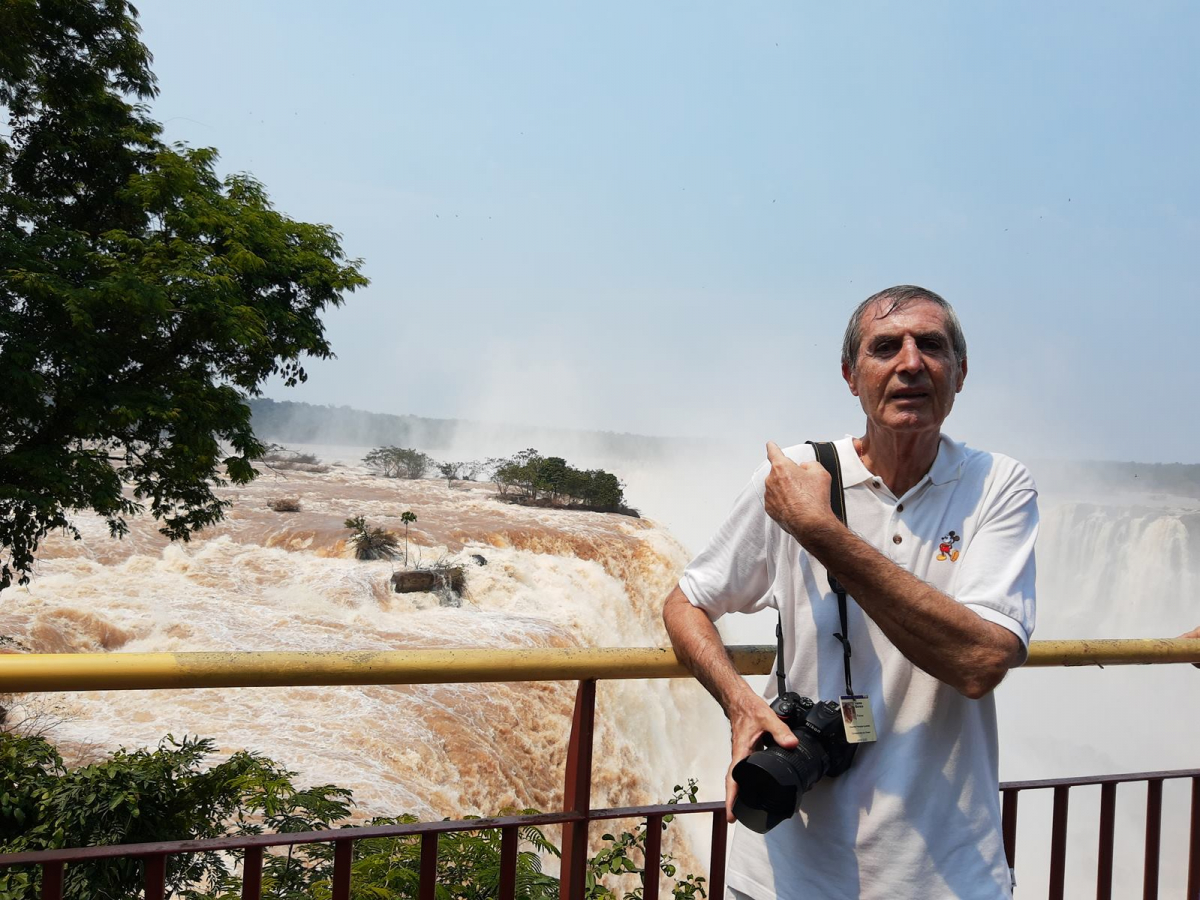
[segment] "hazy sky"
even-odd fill
[[[1192,391],[1200,380],[1199,254],[1200,8],[1182,3],[482,3],[250,3],[144,0],[138,3],[162,92],[154,107],[170,138],[220,149],[224,170],[253,172],[285,213],[334,225],[374,283],[326,319],[338,360],[310,366],[310,383],[292,391],[271,385],[268,396],[388,412],[789,443],[861,430],[861,413],[838,377],[838,345],[848,312],[861,298],[892,283],[922,283],[956,304],[968,335],[970,374],[947,431],[976,445],[1023,455],[1200,462],[1200,433]]]

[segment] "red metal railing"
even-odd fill
[[[525,816],[321,830],[312,832],[242,836],[198,841],[120,845],[0,855],[0,866],[41,864],[43,900],[61,899],[66,865],[118,858],[143,860],[145,900],[162,900],[166,890],[166,857],[184,853],[244,850],[242,898],[256,900],[261,896],[263,854],[266,848],[330,842],[335,846],[332,892],[333,900],[349,900],[353,846],[358,839],[421,836],[419,900],[431,900],[435,897],[438,838],[442,833],[501,829],[502,838],[499,898],[511,900],[515,895],[518,829],[526,826],[569,825],[612,819],[645,818],[648,828],[645,868],[652,875],[646,879],[644,898],[657,900],[660,848],[653,836],[660,835],[663,816],[707,812],[714,818],[713,881],[722,890],[725,825],[723,803],[665,805],[592,810],[588,815],[567,812]]]
[[[1071,788],[1099,785],[1101,790],[1098,830],[1097,900],[1112,900],[1117,784],[1143,782],[1147,784],[1146,818],[1143,863],[1143,900],[1156,900],[1159,890],[1163,782],[1172,779],[1191,779],[1191,793],[1187,891],[1186,900],[1200,900],[1200,769],[1060,779],[1052,779],[1005,783],[1001,784],[1004,844],[1009,865],[1016,869],[1018,799],[1022,791],[1053,790],[1053,801],[1048,899],[1063,900],[1065,888],[1069,799]]]
[[[590,809],[592,747],[595,715],[596,680],[579,682],[566,764],[564,811],[526,816],[359,827],[297,833],[238,836],[208,840],[54,850],[0,855],[0,866],[40,865],[43,900],[62,900],[65,866],[118,858],[143,860],[146,900],[163,900],[166,889],[166,860],[169,855],[203,852],[244,850],[242,900],[256,900],[261,897],[262,865],[266,848],[329,842],[335,847],[332,886],[333,900],[349,900],[354,843],[365,838],[421,836],[419,900],[435,900],[439,835],[451,832],[501,830],[500,900],[512,900],[515,894],[519,827],[561,825],[563,830],[560,882],[560,900],[576,900],[584,895],[589,825],[593,821],[640,818],[647,821],[643,900],[658,900],[661,824],[665,815],[708,814],[712,822],[708,893],[715,900],[723,897],[727,830],[723,802],[600,809]],[[1101,785],[1097,899],[1106,900],[1112,896],[1113,845],[1117,784],[1146,781],[1148,790],[1143,898],[1149,900],[1158,896],[1162,785],[1166,779],[1192,779],[1187,900],[1200,900],[1200,769],[1005,783],[1000,786],[1003,799],[1003,835],[1009,866],[1016,866],[1018,798],[1023,791],[1049,789],[1053,791],[1049,899],[1064,898],[1068,802],[1071,787]]]

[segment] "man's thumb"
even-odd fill
[[[783,720],[776,717],[774,722],[770,724],[769,729],[771,734],[777,745],[786,748],[795,748],[798,744],[798,740],[790,728],[785,724]]]
[[[768,460],[773,464],[788,459],[776,443],[772,441],[768,441],[766,445]]]

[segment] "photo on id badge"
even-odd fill
[[[874,742],[876,738],[872,712],[869,699],[866,695],[843,695],[839,699],[846,739],[848,743],[861,743]]]

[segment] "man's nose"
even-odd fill
[[[909,337],[904,340],[898,355],[898,367],[903,371],[918,372],[924,368],[924,360],[913,338]]]

